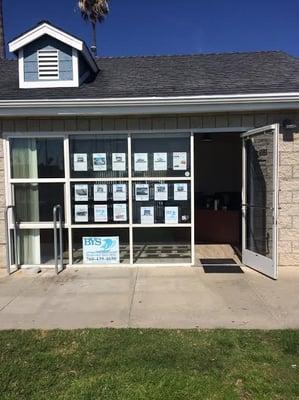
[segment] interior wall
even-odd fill
[[[239,135],[235,134],[214,134],[209,136],[212,141],[203,141],[204,135],[199,135],[195,136],[195,153],[194,157],[195,163],[195,193],[201,192],[208,195],[211,195],[217,192],[240,192],[242,187],[242,161],[241,140]]]

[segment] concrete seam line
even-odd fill
[[[131,327],[131,318],[133,305],[134,301],[135,293],[137,282],[139,270],[139,267],[137,267],[136,274],[133,286],[131,299],[130,304],[128,320],[128,327]]]
[[[278,322],[280,322],[280,318],[275,314],[277,313],[272,312],[271,308],[271,304],[268,303],[262,294],[258,292],[254,284],[246,277],[245,278],[247,282],[247,283],[251,289],[255,294],[259,300],[263,303],[270,315]]]
[[[19,293],[14,297],[6,304],[1,308],[0,307],[0,312],[1,312],[6,308],[20,296],[28,289],[26,288],[22,288],[24,289],[21,289]],[[38,277],[34,277],[32,281],[29,285],[29,287],[31,287],[37,278]]]

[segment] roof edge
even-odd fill
[[[89,99],[21,100],[0,101],[0,116],[90,116],[134,115],[149,114],[190,113],[219,112],[235,112],[265,110],[298,109],[299,105],[299,92],[289,93],[272,93],[243,95],[201,96],[175,97],[122,98],[117,99],[113,98],[107,99]]]

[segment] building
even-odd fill
[[[94,59],[83,41],[47,22],[42,22],[9,43],[10,52],[16,55],[16,60],[0,60],[0,90],[1,170],[1,207],[7,218],[7,239],[4,217],[1,224],[1,265],[5,266],[6,251],[9,270],[34,265],[51,266],[60,271],[63,266],[142,265],[170,265],[229,264],[235,260],[223,260],[215,245],[208,261],[197,252],[202,244],[225,244],[233,246],[243,263],[273,278],[277,278],[278,267],[299,266],[299,59],[282,52],[268,52],[171,56],[108,58]]]

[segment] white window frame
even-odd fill
[[[90,267],[99,268],[107,267],[111,268],[116,267],[148,267],[191,266],[195,266],[195,225],[194,202],[194,132],[189,130],[185,130],[174,133],[188,135],[190,142],[190,177],[132,177],[132,135],[129,131],[119,132],[101,132],[100,134],[110,136],[114,136],[119,133],[127,136],[128,150],[128,176],[116,178],[71,178],[70,151],[70,137],[85,134],[89,136],[94,134],[99,134],[99,132],[88,132],[58,133],[44,132],[42,135],[35,132],[23,134],[9,134],[4,136],[5,181],[6,189],[6,205],[14,204],[13,193],[13,184],[20,183],[59,183],[64,184],[64,190],[65,194],[64,203],[65,221],[62,227],[67,230],[68,238],[68,243],[69,263],[65,266],[69,267],[82,268]],[[134,181],[161,181],[168,182],[183,181],[190,182],[191,188],[191,223],[167,224],[137,224],[133,223],[133,202],[132,189]],[[128,207],[129,223],[123,224],[72,224],[71,185],[76,182],[104,182],[106,181],[113,181],[126,182],[128,185]],[[19,179],[11,177],[10,150],[10,140],[14,138],[35,138],[59,138],[63,139],[64,153],[64,160],[65,178],[58,178]],[[99,265],[73,264],[73,241],[72,234],[74,229],[93,229],[91,228],[109,229],[113,228],[118,229],[129,229],[129,244],[130,256],[129,263],[124,263],[109,265]],[[190,229],[191,263],[148,263],[134,263],[133,242],[133,234],[134,228],[150,229],[155,228],[173,228]],[[21,223],[18,229],[53,229],[53,224],[50,220],[49,222],[31,223]],[[156,132],[150,131],[144,131],[136,133],[149,134],[170,134],[175,132],[161,130]],[[42,264],[42,268],[53,268],[54,265],[46,264]],[[11,219],[9,222],[9,229],[13,228]],[[31,265],[22,265],[23,268],[33,267]]]

